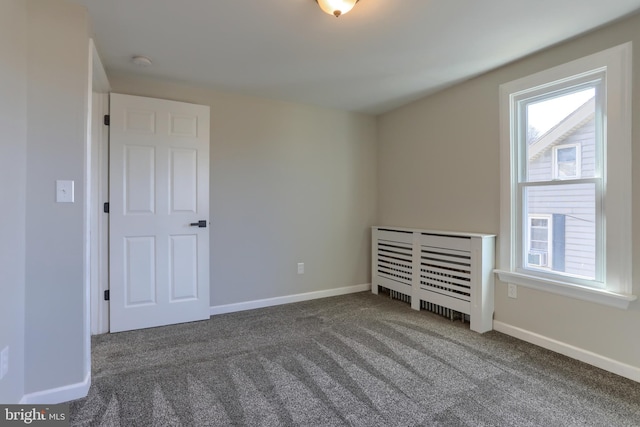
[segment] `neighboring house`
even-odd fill
[[[559,185],[531,188],[528,195],[527,242],[527,265],[531,268],[539,268],[562,272],[573,275],[595,277],[595,260],[596,242],[594,189],[593,184],[585,183],[579,187]],[[565,180],[593,177],[595,162],[595,99],[591,98],[559,123],[544,134],[530,142],[528,152],[529,180],[538,181],[548,181]]]

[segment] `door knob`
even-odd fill
[[[205,220],[200,220],[200,221],[192,223],[190,223],[190,226],[195,227],[205,228],[207,225],[207,221]]]

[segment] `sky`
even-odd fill
[[[539,132],[538,135],[542,135],[569,115],[595,95],[595,88],[591,88],[531,104],[527,104],[527,111],[528,125],[535,128]]]

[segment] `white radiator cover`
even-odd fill
[[[492,272],[495,264],[495,235],[474,233],[448,232],[405,228],[376,226],[372,228],[372,293],[378,294],[380,286],[410,297],[412,309],[420,310],[420,302],[425,301],[469,315],[471,330],[481,333],[493,330],[494,294],[494,280]]]

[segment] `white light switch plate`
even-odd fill
[[[74,180],[56,180],[56,203],[74,203]]]

